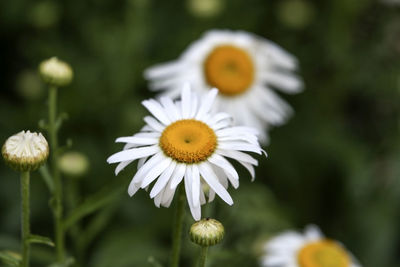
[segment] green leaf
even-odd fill
[[[57,119],[56,122],[56,129],[59,130],[62,125],[63,122],[69,118],[69,115],[68,114],[64,112],[65,113],[61,113]]]
[[[54,191],[54,185],[53,178],[52,178],[48,169],[47,164],[44,164],[39,170],[40,174],[48,188],[51,193]]]
[[[8,266],[18,267],[20,264],[21,259],[22,259],[20,254],[17,253],[12,251],[0,251],[0,260],[5,264]]]
[[[35,235],[31,234],[28,239],[29,244],[30,243],[34,243],[47,245],[52,247],[56,246],[55,245],[50,238],[38,235]]]
[[[104,186],[101,190],[89,197],[80,205],[69,214],[66,218],[64,222],[64,228],[66,232],[70,226],[74,225],[78,221],[84,217],[92,213],[113,201],[116,198],[121,195],[121,194],[125,189],[126,185],[119,180],[121,179],[115,179],[112,184]]]
[[[154,267],[163,267],[163,265],[152,256],[149,256],[148,259],[148,263],[149,263]]]
[[[49,267],[67,267],[71,266],[75,263],[75,259],[71,257],[69,258],[67,258],[64,262],[60,263],[54,263],[48,266]]]

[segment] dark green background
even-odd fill
[[[139,102],[152,96],[142,75],[145,68],[159,62],[175,59],[193,41],[208,29],[240,29],[256,33],[277,43],[298,57],[300,64],[300,75],[304,78],[305,91],[299,95],[283,96],[295,109],[295,115],[285,126],[272,130],[268,159],[260,158],[256,181],[251,183],[248,174],[241,169],[241,185],[238,190],[230,190],[236,204],[230,208],[219,199],[206,207],[204,213],[213,216],[226,226],[226,236],[223,243],[210,250],[210,266],[256,266],[262,242],[271,235],[289,228],[301,229],[308,223],[318,224],[328,237],[342,241],[366,267],[400,266],[400,157],[399,112],[400,88],[400,6],[390,6],[378,1],[356,0],[312,1],[282,0],[278,1],[248,0],[224,0],[222,10],[214,16],[200,17],[189,10],[185,1],[128,0],[50,1],[6,0],[0,3],[0,141],[24,129],[38,131],[38,121],[47,115],[46,89],[36,74],[37,65],[44,59],[56,56],[70,63],[76,73],[72,85],[59,90],[59,109],[70,116],[61,129],[60,140],[63,145],[69,137],[73,140],[72,148],[89,156],[91,167],[87,175],[78,181],[65,178],[66,190],[76,185],[80,194],[73,199],[80,203],[89,197],[95,203],[108,202],[100,210],[84,218],[68,236],[68,251],[84,266],[109,267],[152,266],[147,260],[150,255],[165,265],[168,261],[173,208],[156,208],[143,189],[130,199],[125,191],[136,167],[131,166],[115,178],[114,167],[106,164],[106,157],[121,149],[122,145],[113,143],[116,137],[133,134],[143,126],[142,117],[147,113]],[[1,163],[0,168],[0,249],[19,250],[19,176]],[[48,202],[49,194],[37,171],[32,176],[32,228],[34,233],[52,236],[52,219]],[[53,261],[53,250],[36,244],[32,255],[34,266],[45,266]],[[191,266],[199,249],[185,237],[182,266]],[[189,214],[186,219],[188,227],[193,221]]]

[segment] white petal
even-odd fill
[[[205,182],[201,181],[200,190],[200,204],[202,205],[206,204],[206,200],[204,191],[202,185],[202,184]]]
[[[239,178],[239,176],[235,169],[230,162],[221,156],[217,154],[214,153],[211,157],[208,158],[208,161],[214,164],[222,169],[226,172],[230,174],[234,179],[238,180]]]
[[[171,177],[171,176],[174,171],[176,166],[176,162],[174,161],[172,161],[165,171],[162,173],[153,187],[150,193],[150,197],[153,198],[159,193],[161,192],[161,191],[166,185]]]
[[[133,137],[146,138],[154,138],[158,139],[159,138],[161,134],[158,132],[139,132],[135,134],[134,133]]]
[[[149,171],[155,166],[161,163],[165,158],[163,152],[159,152],[148,160],[148,161],[144,163],[142,167],[137,171],[132,180],[132,182],[136,184],[140,184]]]
[[[146,157],[139,159],[137,165],[137,170],[139,170],[144,164],[148,158],[149,157]]]
[[[302,90],[303,86],[303,84],[299,78],[293,74],[281,72],[267,71],[263,72],[261,77],[263,81],[265,81],[275,87],[275,88],[280,90],[286,93],[297,93]]]
[[[167,116],[169,117],[171,121],[175,121],[180,119],[181,117],[180,112],[179,112],[170,97],[162,97],[161,96],[160,101],[166,110],[168,110]]]
[[[250,164],[245,162],[239,161],[239,163],[245,167],[249,172],[252,178],[251,177],[251,181],[254,181],[255,177],[255,172],[254,167]]]
[[[210,188],[209,191],[208,198],[208,202],[212,202],[215,198],[215,191]]]
[[[176,189],[176,188],[174,189],[169,189],[166,200],[162,202],[163,206],[167,208],[169,207],[172,202],[172,200],[173,200]],[[168,184],[167,187],[169,187]]]
[[[171,178],[168,183],[164,188],[164,191],[162,196],[161,205],[165,207],[169,207],[169,206],[172,201],[173,197],[175,193],[175,189],[171,189]]]
[[[120,171],[121,171],[128,165],[134,161],[132,160],[128,161],[126,161],[120,162],[117,166],[115,170],[115,175],[118,175]]]
[[[189,118],[191,111],[191,92],[190,85],[187,83],[185,83],[181,94],[181,101],[182,101],[181,105],[182,111],[181,109],[182,114],[182,118],[185,119]]]
[[[199,100],[197,95],[193,93],[192,95],[191,106],[191,110],[189,118],[194,118],[197,113],[198,105]]]
[[[240,151],[231,150],[217,149],[215,153],[218,154],[234,159],[241,162],[245,162],[256,166],[258,165],[258,161],[250,155],[242,152]]]
[[[187,168],[185,164],[179,163],[178,163],[176,167],[174,172],[171,177],[171,186],[170,184],[171,189],[175,189],[177,186],[182,180],[184,175],[185,175],[186,169]]]
[[[202,99],[202,100],[200,104],[199,110],[196,115],[195,118],[201,120],[202,120],[205,114],[206,114],[210,111],[215,99],[216,95],[218,94],[218,90],[216,89],[211,89]]]
[[[218,148],[222,149],[233,150],[248,151],[253,152],[258,154],[262,154],[262,149],[258,146],[242,142],[224,142],[220,144],[218,144]]]
[[[156,101],[152,99],[148,100],[142,101],[142,103],[154,117],[165,125],[169,125],[171,122],[169,118],[167,117],[165,113],[166,113],[165,109]]]
[[[160,148],[157,146],[149,146],[147,147],[134,148],[130,149],[121,151],[114,154],[107,159],[108,164],[109,163],[114,163],[118,162],[131,160],[135,160],[139,158],[146,157],[154,154],[160,151]]]
[[[145,138],[132,136],[130,137],[120,137],[116,139],[116,142],[129,143],[135,144],[138,145],[150,145],[158,143],[158,139],[156,138]]]
[[[264,46],[265,52],[276,65],[286,68],[291,70],[296,68],[297,66],[297,62],[296,58],[287,52],[279,46],[266,39],[263,39]]]
[[[140,187],[136,185],[133,181],[133,179],[132,179],[129,185],[128,189],[128,193],[131,198],[136,192],[137,192]]]
[[[221,129],[217,131],[217,133],[218,137],[222,137],[235,135],[239,133],[248,134],[258,135],[258,131],[257,129],[252,127],[238,126],[233,126],[235,127],[230,127],[225,129]]]
[[[142,182],[140,187],[143,188],[147,187],[153,181],[164,172],[171,163],[172,159],[167,157],[165,157],[160,163],[155,166],[147,173]]]
[[[191,165],[192,169],[192,187],[193,205],[196,207],[200,205],[200,189],[201,191],[200,182],[200,176],[199,171],[196,165]]]
[[[319,226],[313,225],[308,225],[305,229],[304,234],[307,239],[307,240],[311,241],[315,241],[320,239],[323,238],[323,235],[321,231],[318,227]]]
[[[144,116],[144,120],[148,125],[150,127],[155,131],[162,132],[165,128],[165,126],[158,122],[155,118],[150,116],[146,116],[145,118]]]
[[[215,131],[219,130],[220,129],[225,128],[232,125],[232,122],[229,120],[221,120],[223,121],[219,121],[219,122],[214,124],[212,127]]]
[[[222,120],[230,120],[230,121],[232,120],[232,116],[230,114],[221,112],[216,114],[210,119],[209,123],[211,127],[212,126]]]
[[[235,179],[232,175],[219,167],[215,165],[212,166],[214,171],[222,185],[227,189],[229,185],[228,179],[232,185],[235,189],[239,187],[239,179]]]
[[[157,78],[161,76],[168,76],[181,70],[184,69],[184,65],[179,61],[173,61],[165,63],[156,65],[156,66],[149,68],[145,70],[144,75],[147,79]]]
[[[201,208],[199,205],[197,208],[193,205],[192,190],[192,189],[191,168],[186,168],[186,173],[184,177],[184,182],[186,194],[186,196],[189,206],[192,215],[195,220],[200,220],[201,216]]]
[[[227,204],[232,205],[233,201],[231,197],[224,187],[219,183],[218,178],[210,167],[208,162],[204,162],[198,165],[201,176],[207,183]]]

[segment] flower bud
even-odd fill
[[[89,162],[87,156],[79,152],[67,152],[60,157],[59,162],[59,166],[61,171],[68,176],[73,177],[78,177],[84,175],[87,171],[89,167]]]
[[[20,172],[33,171],[40,167],[47,159],[49,154],[49,147],[47,141],[41,133],[32,133],[28,130],[29,131],[22,131],[8,138],[4,144],[2,148],[2,155],[7,165],[8,165],[13,169]]]
[[[204,18],[217,16],[223,10],[224,4],[223,0],[188,0],[187,5],[187,7],[189,11],[193,15],[197,17],[204,17]]]
[[[190,229],[190,239],[192,242],[201,246],[212,246],[217,244],[223,239],[224,233],[224,228],[222,224],[218,221],[214,219],[209,218],[205,218],[193,224]]]
[[[72,81],[73,75],[73,71],[69,64],[65,62],[60,60],[56,56],[46,60],[39,64],[39,71],[43,81],[53,86],[59,87],[68,85]]]

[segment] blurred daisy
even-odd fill
[[[317,226],[311,226],[306,227],[304,234],[292,231],[285,232],[269,241],[265,246],[266,255],[262,259],[261,265],[265,267],[360,267],[360,266],[349,252],[339,242],[325,238]]]
[[[145,77],[151,81],[150,87],[155,90],[164,90],[164,94],[174,97],[179,96],[179,89],[178,85],[188,81],[192,85],[194,90],[201,93],[207,92],[214,87],[219,89],[219,94],[216,100],[216,107],[221,111],[227,112],[233,116],[236,124],[256,127],[260,132],[263,141],[267,140],[266,130],[272,125],[282,125],[292,112],[290,106],[277,95],[273,89],[279,90],[286,93],[296,93],[302,90],[302,81],[293,73],[297,68],[297,59],[275,44],[258,36],[242,31],[213,30],[204,34],[202,38],[188,47],[178,60],[154,66],[145,71]]]
[[[130,196],[134,195],[139,188],[147,188],[152,182],[156,181],[150,192],[150,197],[154,199],[156,207],[162,206],[169,207],[177,187],[183,180],[190,210],[195,220],[199,220],[201,216],[201,205],[206,202],[203,185],[207,184],[210,188],[207,194],[209,202],[214,199],[215,193],[227,203],[232,206],[233,202],[227,190],[229,182],[236,189],[239,185],[239,177],[233,166],[226,158],[235,159],[245,167],[254,179],[254,169],[253,165],[257,165],[257,160],[242,151],[249,152],[262,153],[255,134],[255,129],[246,127],[231,127],[231,117],[225,113],[211,114],[211,109],[218,90],[211,90],[200,99],[186,84],[181,94],[181,101],[174,103],[169,97],[162,97],[159,102],[151,99],[142,102],[152,115],[144,118],[146,124],[140,133],[127,137],[120,137],[115,141],[126,143],[124,150],[113,155],[108,158],[108,163],[119,163],[115,171],[116,175],[130,163],[138,159],[138,169],[129,186],[128,191]]]

